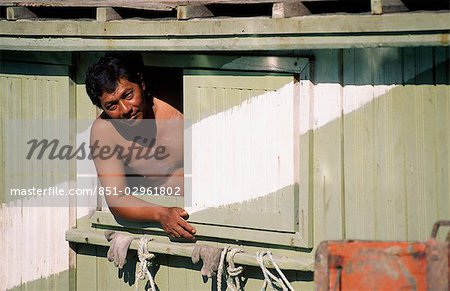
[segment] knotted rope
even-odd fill
[[[240,280],[239,277],[243,271],[243,266],[236,267],[234,261],[234,257],[236,253],[244,252],[244,250],[239,248],[234,248],[230,249],[227,245],[223,250],[221,254],[220,261],[218,269],[217,278],[217,286],[218,290],[221,290],[222,283],[222,279],[225,263],[229,264],[226,269],[227,271],[227,288],[229,288],[233,291],[241,290]]]
[[[140,262],[137,270],[136,273],[137,278],[141,280],[145,280],[147,276],[149,280],[151,289],[153,291],[157,291],[154,281],[153,277],[149,269],[151,266],[151,260],[155,258],[155,255],[149,252],[147,248],[148,242],[152,240],[149,236],[145,236],[140,239],[138,250],[138,257]],[[136,286],[136,290],[138,290],[138,283]]]
[[[269,286],[270,290],[275,290],[273,285],[272,280],[280,286],[283,290],[287,290],[294,291],[294,289],[280,269],[274,260],[270,251],[265,251],[261,252],[256,252],[256,259],[263,273],[265,279],[263,285],[262,290],[266,290],[266,287]],[[267,255],[270,261],[277,271],[281,278],[279,278],[272,274],[264,265],[264,256]]]

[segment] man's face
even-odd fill
[[[146,115],[147,107],[143,91],[145,84],[140,85],[129,81],[125,78],[120,78],[117,84],[115,91],[111,93],[104,92],[100,98],[101,107],[103,108],[105,112],[110,118],[115,119],[135,120],[144,119]]]

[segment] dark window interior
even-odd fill
[[[152,94],[156,97],[168,103],[174,107],[181,112],[183,112],[183,70],[179,68],[151,67],[147,67],[145,74],[146,74],[146,83],[149,87]]]

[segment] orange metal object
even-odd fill
[[[426,242],[389,242],[367,241],[326,241],[321,243],[316,251],[315,282],[316,290],[448,290],[449,286],[448,270],[449,266],[449,248],[447,242],[439,242],[432,239]]]

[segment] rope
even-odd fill
[[[137,270],[136,273],[137,278],[141,280],[145,280],[148,275],[150,286],[152,291],[157,291],[154,281],[153,277],[149,270],[149,269],[151,265],[150,261],[155,258],[155,255],[149,252],[147,248],[148,242],[152,240],[149,236],[145,236],[140,239],[138,250],[138,257],[140,262]],[[138,290],[138,283],[136,286],[136,290]]]
[[[256,259],[262,271],[264,278],[264,282],[261,290],[264,291],[266,290],[267,286],[269,286],[270,290],[274,291],[275,290],[273,286],[272,281],[269,276],[269,274],[271,274],[264,265],[263,260],[263,252],[257,252],[256,255]]]
[[[244,252],[243,250],[238,248],[234,248],[230,250],[230,246],[226,246],[223,250],[220,258],[217,276],[217,289],[221,291],[222,284],[222,280],[224,269],[225,263],[229,263],[226,269],[227,273],[227,288],[229,288],[233,291],[241,290],[241,287],[239,277],[243,271],[243,266],[236,267],[234,261],[234,257],[236,253]]]
[[[270,251],[267,251],[267,254],[271,262],[275,267],[278,273],[286,285],[289,290],[293,291],[294,289],[285,276],[274,260]]]
[[[228,263],[227,272],[229,276],[229,278],[227,281],[227,285],[232,291],[236,291],[241,290],[240,280],[239,277],[243,271],[244,269],[242,266],[236,267],[234,261],[234,257],[236,253],[240,253],[245,251],[244,250],[239,248],[234,248],[232,249],[227,254],[226,259]]]
[[[294,291],[294,289],[280,269],[274,260],[270,251],[263,252],[256,252],[256,259],[263,273],[264,277],[264,282],[261,290],[266,290],[266,287],[269,286],[270,290],[275,290],[274,285],[273,287],[272,281],[273,281],[284,290]],[[267,255],[270,261],[277,271],[281,278],[279,278],[274,275],[265,267],[264,262],[264,256]]]
[[[221,289],[222,283],[222,279],[224,266],[227,252],[228,252],[229,246],[226,246],[223,250],[221,254],[219,264],[217,276],[217,289],[219,290],[223,290]]]

